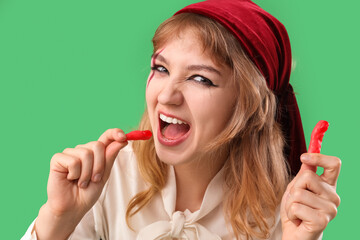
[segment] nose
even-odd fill
[[[181,85],[180,84],[170,80],[165,84],[164,85],[160,92],[158,96],[158,101],[160,104],[167,105],[180,105],[183,103],[184,99],[183,94],[179,85]]]

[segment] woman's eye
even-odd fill
[[[213,82],[207,78],[204,77],[199,75],[195,75],[193,76],[192,76],[188,79],[191,80],[192,80],[208,86],[218,86],[214,84],[213,83]]]
[[[157,71],[161,73],[168,73],[168,70],[164,67],[160,65],[155,65],[151,67],[152,70]]]

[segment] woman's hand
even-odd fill
[[[94,141],[83,145],[79,145],[74,148],[67,148],[61,153],[57,153],[52,157],[50,165],[50,172],[47,189],[48,195],[48,199],[45,205],[41,209],[35,224],[35,228],[39,239],[65,239],[75,228],[85,214],[95,203],[99,197],[105,184],[109,177],[112,166],[117,155],[120,150],[127,145],[126,137],[123,131],[119,129],[109,129],[101,135],[98,141]]]
[[[340,172],[341,162],[338,158],[315,153],[306,153],[301,156],[302,166],[299,172],[296,176],[289,184],[282,199],[281,208],[281,217],[283,233],[283,240],[301,240],[317,240],[327,225],[337,214],[337,208],[340,203],[340,199],[336,192],[336,184]],[[320,176],[313,171],[314,167],[323,167],[325,172]]]

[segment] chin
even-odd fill
[[[160,161],[164,162],[166,164],[175,166],[190,162],[191,161],[191,157],[182,150],[178,148],[176,152],[175,149],[168,149],[167,147],[161,146],[156,146],[156,143],[155,145],[156,151],[158,158],[159,156]]]

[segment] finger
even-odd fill
[[[292,188],[295,183],[297,180],[299,176],[299,172],[295,177],[294,176],[288,185],[286,191],[287,191]]]
[[[306,190],[308,190],[322,198],[328,201],[333,202],[338,207],[340,203],[340,199],[336,192],[336,191],[335,187],[330,185],[326,182],[319,176],[315,173],[309,170],[307,170],[300,173],[298,174],[296,180],[290,190],[289,190],[291,195],[292,192],[300,191],[301,189]]]
[[[306,154],[302,154],[300,158],[302,162],[308,165],[314,166],[318,166],[324,168],[324,173],[320,176],[329,184],[335,186],[340,172],[341,165],[341,161],[338,157],[328,156],[324,155],[315,153],[304,153]]]
[[[79,179],[81,172],[81,160],[77,157],[63,153],[55,153],[51,160],[51,170],[56,172],[65,174],[67,179],[70,180],[75,180]]]
[[[91,180],[94,182],[99,182],[101,179],[104,173],[105,165],[105,147],[103,143],[99,141],[94,141],[86,144],[83,147],[91,149],[93,151],[94,157],[93,167]]]
[[[287,186],[287,187],[283,195],[282,199],[281,208],[281,212],[285,213],[285,203],[287,200],[289,196],[290,191],[293,187],[293,186],[297,180],[298,176],[299,175],[296,175]]]
[[[317,169],[317,166],[307,165],[309,164],[302,163],[301,167],[299,171],[300,172],[307,170],[310,170],[316,173]]]
[[[78,186],[82,188],[86,188],[88,185],[90,181],[92,174],[92,172],[94,157],[92,150],[89,149],[84,147],[84,145],[77,145],[75,149],[71,148],[68,148],[63,151],[66,154],[74,156],[80,159],[81,163],[81,173],[78,182]]]
[[[287,213],[289,220],[294,221],[297,225],[301,219],[301,224],[302,224],[306,225],[306,229],[311,232],[320,232],[324,230],[330,220],[328,216],[324,213],[320,211],[311,208],[305,205],[298,203],[293,203],[290,207],[288,212]]]
[[[107,181],[108,178],[115,159],[119,151],[129,143],[127,142],[121,142],[113,141],[105,150],[105,169],[102,181]]]
[[[336,216],[337,212],[337,207],[335,203],[323,198],[316,194],[307,190],[303,189],[295,189],[295,188],[291,190],[286,203],[285,206],[286,211],[289,211],[290,206],[294,203],[298,203],[320,211],[323,212],[328,215],[332,219]]]
[[[111,143],[114,141],[117,141],[122,142],[126,141],[126,136],[124,132],[120,129],[119,128],[115,128],[113,129],[109,129],[104,132],[99,138],[98,141],[101,141],[105,146],[106,147]]]

